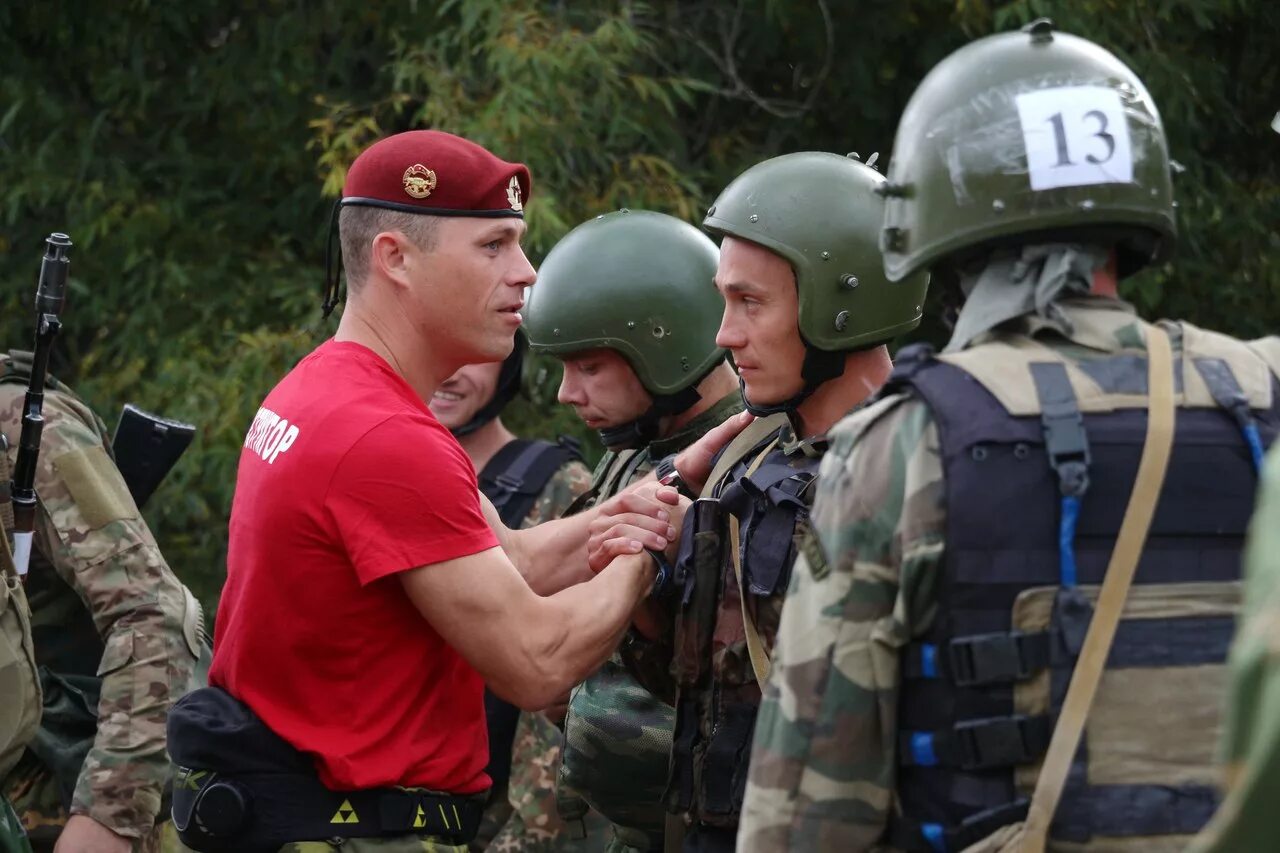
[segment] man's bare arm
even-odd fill
[[[539,709],[550,704],[597,668],[615,649],[637,602],[646,594],[654,579],[649,559],[624,555],[589,581],[545,598],[534,593],[500,548],[492,548],[480,553],[404,572],[400,577],[410,599],[441,636],[481,673],[495,693],[525,709]]]
[[[481,494],[482,511],[511,562],[536,594],[548,595],[589,580],[593,574],[588,563],[588,543],[592,522],[602,513],[627,522],[632,533],[630,546],[620,544],[614,548],[614,555],[639,554],[645,547],[663,551],[679,534],[671,522],[677,497],[673,489],[665,489],[666,495],[655,495],[651,484],[646,490],[629,490],[593,508],[569,517],[548,522],[526,530],[513,530],[504,526],[490,501]]]

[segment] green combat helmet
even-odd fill
[[[623,210],[581,223],[554,246],[542,264],[524,312],[525,328],[533,351],[563,357],[594,348],[609,348],[624,357],[654,401],[650,410],[633,424],[599,431],[609,449],[644,446],[655,437],[659,418],[686,410],[700,399],[696,387],[726,355],[715,343],[724,304],[713,284],[719,253],[713,242],[691,225],[663,213]]]
[[[896,284],[886,280],[878,241],[883,219],[884,200],[876,193],[886,179],[856,158],[821,152],[804,152],[780,156],[753,166],[728,185],[709,210],[703,224],[710,233],[737,237],[763,246],[787,260],[794,271],[798,293],[798,328],[807,350],[802,375],[806,386],[796,397],[772,407],[747,406],[756,415],[792,410],[822,383],[842,374],[845,353],[877,346],[919,325],[929,277],[923,273]]]
[[[1085,39],[1055,32],[1051,20],[1040,19],[1017,32],[989,36],[956,51],[933,68],[916,90],[901,117],[889,171],[883,244],[887,276],[896,281],[966,250],[1036,239],[1118,243],[1122,276],[1168,254],[1177,237],[1166,139],[1157,109],[1139,78],[1113,54]]]

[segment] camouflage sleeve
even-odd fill
[[[927,626],[933,612],[935,570],[942,553],[944,524],[942,477],[936,430],[923,403],[893,396],[847,418],[832,431],[832,446],[822,463],[809,536],[804,540],[783,610],[769,683],[758,718],[738,842],[741,850],[798,849],[860,851],[872,849],[886,827],[895,781],[895,734],[899,649]]]
[[[1246,558],[1244,611],[1230,657],[1230,679],[1223,748],[1226,765],[1226,796],[1220,809],[1191,849],[1193,853],[1228,853],[1234,851],[1269,849],[1274,843],[1276,823],[1271,810],[1280,786],[1280,577],[1280,450],[1273,450],[1267,458],[1258,505],[1251,523]]]
[[[87,815],[121,835],[136,838],[150,832],[156,820],[170,766],[165,746],[165,724],[169,707],[193,685],[197,651],[194,599],[169,569],[105,447],[100,421],[83,403],[67,395],[46,392],[44,403],[45,424],[36,484],[40,502],[35,545],[88,608],[105,647],[97,672],[103,678],[96,738],[81,770],[70,812]],[[0,411],[11,448],[15,448],[24,388],[13,385],[0,386]]]
[[[589,490],[592,482],[591,471],[581,462],[575,459],[567,462],[559,468],[546,484],[532,508],[521,524],[521,529],[526,529],[560,517],[579,495]]]

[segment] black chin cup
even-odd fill
[[[521,388],[524,354],[526,347],[525,339],[523,333],[517,333],[512,352],[503,362],[493,396],[467,423],[451,430],[454,436],[459,438],[473,432],[499,416],[507,404],[519,394]]]
[[[745,385],[740,377],[739,382],[745,408],[756,417],[765,417],[775,414],[789,414],[793,412],[824,383],[843,374],[847,352],[843,351],[824,351],[806,343],[806,351],[801,373],[804,384],[800,392],[788,399],[775,404],[755,405],[747,397]]]
[[[695,384],[672,394],[658,395],[653,396],[650,408],[635,420],[619,426],[598,430],[600,438],[607,450],[614,451],[643,448],[659,437],[660,422],[663,417],[682,413],[697,403],[701,398]]]

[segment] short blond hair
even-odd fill
[[[400,231],[416,246],[425,251],[431,251],[435,246],[438,217],[427,214],[420,214],[373,206],[343,205],[339,215],[339,230],[343,263],[349,291],[358,291],[363,285],[369,273],[369,254],[372,241],[380,232]]]

